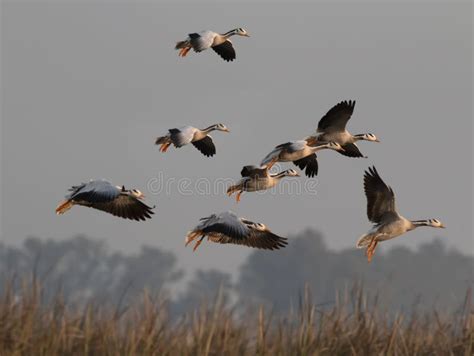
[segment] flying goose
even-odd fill
[[[208,240],[216,243],[244,245],[249,247],[272,250],[283,248],[287,245],[287,238],[281,237],[274,234],[263,224],[253,222],[243,218],[238,217],[231,211],[218,214],[214,214],[208,217],[199,219],[201,222],[191,231],[186,235],[185,246],[197,239],[198,239],[193,249],[195,251],[207,235]]]
[[[155,140],[155,144],[160,145],[160,152],[166,152],[171,144],[178,148],[191,143],[203,154],[208,157],[212,156],[216,153],[216,149],[212,139],[209,133],[215,130],[226,132],[230,130],[224,125],[219,123],[201,130],[191,126],[186,126],[178,128],[169,129],[169,133],[167,135],[159,137]]]
[[[391,239],[421,226],[429,226],[437,228],[444,228],[444,226],[438,219],[416,220],[409,220],[399,214],[395,205],[395,196],[393,190],[383,182],[374,166],[365,171],[364,180],[364,188],[367,199],[367,213],[369,220],[375,224],[373,228],[366,234],[359,238],[356,244],[357,248],[367,248],[366,252],[369,263],[375,252],[376,245],[380,242]]]
[[[342,101],[333,107],[320,119],[317,130],[316,135],[307,138],[309,144],[312,145],[319,142],[328,142],[332,141],[340,144],[344,150],[338,151],[342,154],[349,157],[365,157],[360,151],[356,144],[357,141],[363,140],[375,142],[380,142],[375,135],[370,133],[353,135],[346,130],[346,126],[349,119],[350,119],[355,107],[355,101]]]
[[[241,194],[245,191],[251,192],[269,189],[278,184],[283,177],[297,177],[300,175],[293,169],[286,170],[276,174],[270,174],[268,166],[260,167],[250,165],[248,166],[244,166],[241,172],[242,179],[240,179],[238,183],[229,187],[226,193],[230,196],[237,191],[236,200],[239,203]]]
[[[279,145],[262,160],[261,166],[267,166],[271,167],[276,162],[292,162],[301,169],[305,169],[306,176],[313,177],[318,174],[318,165],[316,152],[323,149],[330,149],[338,151],[343,151],[343,148],[338,143],[332,142],[318,144],[314,146],[310,146],[306,140],[298,140],[296,141],[292,141]]]
[[[176,43],[175,49],[180,50],[178,56],[185,57],[192,48],[196,52],[201,52],[209,48],[211,48],[221,57],[226,61],[232,61],[236,58],[236,54],[232,44],[229,38],[235,35],[247,37],[250,37],[246,30],[242,28],[237,28],[222,34],[220,34],[209,30],[196,33],[190,33],[184,41],[180,41]]]
[[[139,221],[149,219],[154,212],[151,210],[155,207],[149,207],[140,200],[144,198],[143,193],[136,189],[126,190],[124,186],[113,186],[110,182],[103,180],[92,180],[87,183],[83,183],[77,186],[73,186],[69,189],[70,193],[66,195],[65,200],[58,205],[55,213],[59,215],[63,214],[75,205],[80,205],[104,211],[118,217]]]

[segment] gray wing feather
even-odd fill
[[[250,247],[266,249],[272,250],[281,248],[287,246],[287,239],[274,234],[267,229],[263,231],[255,228],[255,223],[248,220],[237,217],[233,212],[225,212],[218,215],[213,215],[205,219],[196,229],[201,231],[208,236],[211,241],[224,244],[230,243],[231,244],[244,245]]]
[[[195,127],[189,126],[184,126],[186,127],[171,129],[169,131],[170,135],[170,139],[175,147],[181,147],[193,141],[194,135],[197,130]]]
[[[307,146],[307,142],[304,140],[298,140],[296,141],[290,141],[286,143],[276,146],[276,149],[279,149],[284,150],[290,153],[296,152],[302,150]]]
[[[218,215],[213,215],[202,223],[201,225],[196,228],[200,230],[204,233],[220,233],[236,239],[243,239],[249,233],[249,229],[234,213],[230,212],[225,212]]]
[[[196,52],[200,52],[205,50],[211,47],[213,43],[216,33],[212,31],[203,31],[198,34],[199,35],[198,37],[190,35],[189,40],[193,48]]]
[[[280,145],[276,146],[274,150],[269,153],[261,162],[261,166],[267,165],[268,164],[275,159],[277,159],[281,152],[284,151],[291,153],[299,151],[304,149],[307,144],[308,143],[304,140],[300,140],[296,141],[290,141]]]
[[[90,203],[109,202],[117,198],[120,194],[120,190],[109,182],[104,180],[93,180],[91,181],[71,188],[71,193],[65,197],[68,200],[85,201]]]
[[[270,152],[261,162],[261,166],[263,166],[267,165],[274,160],[278,158],[282,150],[281,148],[276,148]]]

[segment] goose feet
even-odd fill
[[[203,240],[205,236],[206,235],[201,232],[203,231],[192,231],[194,232],[190,232],[187,236],[185,244],[185,247],[195,240],[198,239],[193,249],[193,251],[195,251],[201,243]]]
[[[375,254],[375,249],[378,243],[378,242],[374,236],[371,241],[367,248],[366,253],[369,264],[370,263],[374,254]]]
[[[181,57],[185,57],[189,51],[190,51],[191,47],[184,47],[186,48],[182,48],[179,52],[179,56]]]
[[[236,201],[237,203],[240,202],[241,198],[240,199],[242,192],[243,194],[243,191],[239,191],[237,195],[236,196]]]
[[[160,148],[160,152],[164,152],[163,153],[167,151],[171,144],[172,143],[165,143],[161,145]]]
[[[204,236],[205,235],[201,236],[202,237],[198,240],[193,248],[193,252],[196,251],[196,250],[198,247],[202,242],[204,238]]]

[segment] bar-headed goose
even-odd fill
[[[224,212],[219,214],[214,214],[208,217],[200,219],[202,221],[194,229],[187,234],[185,242],[186,246],[193,241],[198,239],[193,249],[195,251],[207,235],[208,240],[216,243],[244,245],[249,247],[272,250],[283,248],[287,245],[287,238],[281,237],[272,233],[264,224],[253,222],[243,218],[238,217],[232,212]]]
[[[365,157],[360,151],[355,142],[362,140],[376,142],[380,142],[375,135],[370,133],[353,135],[346,130],[346,126],[354,110],[355,105],[355,101],[342,101],[330,109],[325,116],[320,119],[317,130],[316,135],[307,138],[309,144],[312,145],[319,142],[328,142],[332,141],[340,144],[344,150],[339,152],[344,155],[350,157]]]
[[[244,166],[241,172],[242,179],[240,179],[238,183],[229,187],[226,193],[230,196],[237,191],[236,200],[239,203],[241,194],[245,191],[252,192],[269,189],[277,185],[283,177],[298,177],[299,175],[295,170],[291,169],[283,171],[275,174],[270,174],[268,166],[259,167],[253,166]]]
[[[144,197],[143,193],[136,189],[126,190],[124,186],[114,186],[106,180],[91,180],[90,182],[69,188],[70,194],[66,195],[65,200],[57,206],[56,211],[58,215],[63,214],[75,205],[88,207],[104,211],[118,217],[139,221],[144,221],[151,218],[153,207],[148,206],[141,201]]]
[[[271,166],[277,162],[292,162],[301,169],[305,171],[306,176],[313,177],[318,174],[318,165],[316,152],[323,149],[330,149],[338,151],[342,151],[344,149],[339,144],[334,142],[322,143],[310,146],[306,140],[298,140],[296,141],[292,141],[279,145],[262,160],[261,166]]]
[[[444,228],[443,224],[437,219],[419,220],[409,220],[400,215],[396,209],[394,192],[390,187],[386,185],[379,175],[374,166],[365,172],[364,179],[364,188],[367,199],[367,213],[369,220],[375,224],[373,228],[366,234],[360,237],[356,244],[357,248],[367,248],[366,252],[369,263],[375,252],[375,248],[379,242],[391,239],[421,226],[429,226],[437,228]]]
[[[233,45],[229,38],[235,35],[247,37],[250,37],[246,30],[242,28],[237,28],[222,34],[220,34],[209,30],[196,33],[190,33],[184,41],[178,41],[174,49],[179,50],[179,56],[185,57],[190,50],[191,49],[198,53],[210,48],[211,48],[226,61],[232,61],[237,57]]]
[[[166,152],[171,144],[178,148],[191,143],[203,154],[208,157],[212,156],[216,153],[216,149],[212,139],[209,133],[215,130],[225,132],[229,132],[229,129],[223,124],[219,123],[201,130],[191,126],[186,126],[178,128],[169,129],[169,133],[167,135],[159,137],[155,140],[155,144],[160,145],[160,152]]]

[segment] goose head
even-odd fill
[[[437,219],[428,219],[427,222],[427,226],[429,226],[437,228],[443,228],[444,230],[445,226]]]
[[[215,127],[216,130],[224,132],[230,132],[230,131],[224,124],[220,123],[218,124],[216,124]]]
[[[366,133],[368,134],[363,134],[362,137],[363,140],[374,142],[380,142],[380,141],[375,135],[371,133]]]
[[[286,176],[293,177],[299,177],[300,175],[296,170],[292,169],[289,169],[284,172],[285,177]]]
[[[138,199],[144,199],[145,197],[145,196],[140,190],[136,189],[131,189],[130,192],[131,195]]]
[[[237,28],[236,30],[235,28],[235,33],[240,36],[249,37],[250,37],[250,36],[246,30],[242,28]]]

